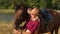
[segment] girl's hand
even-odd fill
[[[13,28],[13,33],[16,34],[20,34],[20,32],[18,30],[14,29]]]

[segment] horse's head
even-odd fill
[[[20,5],[16,5],[15,8],[15,12],[16,12],[21,9],[24,9],[24,5],[22,4]]]

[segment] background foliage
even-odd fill
[[[28,5],[32,7],[36,7],[37,6],[41,8],[42,8],[46,7],[51,8],[51,7],[55,9],[59,9],[60,7],[60,0],[0,0],[0,9],[14,9],[14,2],[18,4],[21,4],[22,2],[26,5]]]

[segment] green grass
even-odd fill
[[[2,9],[1,11],[0,9],[0,14],[7,14],[8,13],[9,14],[14,13],[14,10],[10,9]]]
[[[13,9],[2,9],[1,11],[0,9],[0,14],[8,14],[15,13],[15,10]],[[58,11],[57,10],[57,12],[58,12]],[[59,10],[59,12],[60,12],[60,11]]]

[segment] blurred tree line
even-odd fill
[[[60,9],[60,0],[0,0],[0,9],[14,9],[14,5],[15,7],[14,2],[17,4],[19,4],[24,3],[27,7],[27,5],[31,7],[35,7],[38,6],[40,8],[44,8],[45,7],[49,8]]]

